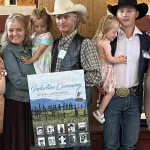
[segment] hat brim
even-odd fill
[[[133,5],[136,9],[137,7],[138,12],[139,10],[139,16],[135,19],[139,19],[143,17],[147,14],[148,10],[148,5],[144,3],[141,3],[137,5]],[[120,6],[124,6],[122,5],[117,5],[111,6],[113,5],[107,5],[107,7],[108,11],[114,15],[115,17],[117,12],[117,11]]]
[[[55,12],[55,11],[51,13],[50,13],[48,9],[46,7],[46,12],[50,15],[59,15],[73,12],[76,12],[82,15],[84,15],[86,13],[86,9],[85,6],[84,6],[80,4],[75,4],[77,5],[74,5],[66,10],[65,11],[61,11]]]

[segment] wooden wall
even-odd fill
[[[136,24],[138,28],[142,31],[150,31],[150,15],[149,17],[148,15],[136,21]]]
[[[87,12],[85,16],[86,24],[81,24],[79,27],[79,31],[85,36],[92,38],[98,26],[99,22],[99,21],[101,18],[103,16],[107,14],[106,5],[106,0],[73,0],[74,3],[79,3],[84,4],[87,8]],[[149,31],[150,29],[150,17],[148,16],[146,16],[141,19],[136,21],[136,24],[138,28],[142,31]],[[54,4],[54,0],[35,0],[39,2],[38,3],[37,6],[40,8],[46,7],[51,11],[49,12],[53,12]],[[1,19],[0,28],[0,32],[2,32],[4,31],[4,27],[5,21],[7,17],[7,15],[0,15],[0,21]],[[59,32],[56,26],[54,17],[52,17],[53,21],[53,29],[52,33],[54,34],[54,37],[58,36]],[[4,0],[0,0],[0,4],[2,1]],[[109,1],[112,2],[113,0]],[[108,0],[107,0],[107,4],[108,2]],[[16,7],[18,6],[13,6]]]
[[[72,0],[74,4],[79,3],[77,4],[82,4],[87,8],[87,12],[84,18],[86,22],[86,24],[80,24],[79,29],[78,31],[83,35],[87,37],[92,38],[94,35],[99,23],[99,21],[101,18],[103,16],[107,14],[106,5],[106,1],[104,0]],[[54,0],[38,0],[38,8],[39,8],[47,7],[51,13],[52,11],[53,13],[54,4]],[[53,21],[53,28],[54,26],[52,33],[54,37],[58,36],[59,34],[59,32],[56,26],[54,17],[52,17]]]

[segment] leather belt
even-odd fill
[[[133,86],[135,87],[127,88],[121,88],[115,89],[115,93],[120,97],[125,97],[129,95],[130,94],[137,94],[139,88],[137,87],[139,86]]]

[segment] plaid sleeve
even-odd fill
[[[82,42],[81,51],[81,64],[84,70],[85,74],[85,82],[86,86],[96,86],[100,84],[102,78],[101,75],[101,71],[100,60],[98,54],[97,49],[94,45],[90,39],[86,39]]]

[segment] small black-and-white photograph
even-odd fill
[[[45,138],[43,137],[39,137],[38,140],[38,146],[45,146]]]
[[[76,138],[75,134],[70,134],[69,137],[69,143],[72,144],[76,143]]]
[[[88,127],[88,123],[86,122],[82,122],[78,123],[78,126],[79,132],[87,132]]]
[[[57,124],[57,127],[58,133],[65,133],[65,129],[64,124]]]
[[[68,132],[70,133],[75,132],[75,123],[68,123]]]
[[[79,135],[80,139],[80,143],[85,143],[89,142],[87,138],[87,134],[81,134]]]
[[[64,145],[62,144],[66,144],[66,135],[62,135],[60,136],[59,137],[59,144]]]
[[[49,137],[48,138],[48,142],[49,146],[56,145],[56,141],[55,136],[51,136]]]
[[[150,52],[146,51],[143,50],[142,53],[143,53],[143,57],[147,59],[150,59]]]
[[[47,129],[45,130],[47,130],[47,134],[53,134],[54,132],[54,125],[47,125]]]
[[[38,126],[36,127],[37,133],[37,135],[44,135],[44,130],[43,126]]]

